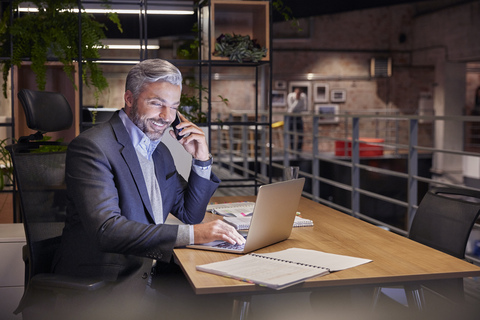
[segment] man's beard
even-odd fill
[[[159,117],[155,119],[153,118],[148,118],[144,116],[139,115],[138,110],[137,104],[136,100],[132,106],[132,121],[150,140],[154,141],[158,140],[162,137],[168,126],[170,122],[163,119]],[[159,124],[164,124],[167,126],[163,130],[159,129],[154,131],[155,125],[151,122],[161,123]],[[150,126],[148,125],[150,122]]]

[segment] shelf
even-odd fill
[[[240,99],[240,103],[229,98],[229,110],[234,104],[240,107],[252,103],[247,109],[252,112],[252,116],[265,112],[268,117],[267,121],[256,118],[232,118],[227,121],[223,120],[221,125],[230,127],[228,134],[230,149],[236,144],[235,148],[238,152],[242,152],[243,174],[240,178],[225,179],[230,183],[226,185],[222,183],[219,188],[241,188],[252,187],[256,195],[259,185],[263,184],[261,176],[272,177],[265,171],[269,169],[261,155],[256,151],[261,140],[254,137],[257,128],[261,126],[271,127],[271,85],[272,67],[270,57],[271,1],[247,1],[211,0],[199,9],[199,35],[201,39],[200,60],[198,59],[199,77],[207,90],[206,96],[212,96],[212,91],[219,92],[226,95],[233,90],[238,91],[244,89],[243,87],[231,88],[231,79],[225,79],[215,78],[217,68],[225,72],[222,68],[255,68],[255,70],[239,70],[252,78],[247,81],[254,81],[254,93],[248,89]],[[222,34],[228,34],[244,36],[248,35],[251,39],[255,39],[259,45],[267,49],[266,56],[257,62],[246,61],[242,63],[232,61],[227,57],[217,57],[212,55],[215,49],[216,39]],[[216,163],[220,167],[225,167],[232,173],[241,167],[230,159],[223,159],[219,156]],[[212,112],[212,103],[209,101],[207,112]],[[238,139],[237,133],[246,134],[244,138]],[[269,158],[271,162],[272,151],[270,146]],[[248,163],[251,159],[253,163],[253,167]],[[226,82],[222,88],[222,79]],[[252,183],[245,185],[246,180]],[[213,127],[215,123],[208,123]],[[212,147],[210,140],[208,145]],[[217,152],[221,152],[220,146]]]
[[[245,36],[249,35],[252,39],[256,39],[261,46],[267,48],[266,56],[261,61],[270,61],[270,29],[269,24],[270,18],[269,5],[269,1],[232,1],[210,0],[210,6],[202,7],[202,18],[201,22],[202,26],[202,42],[209,45],[203,46],[202,57],[205,59],[229,61],[228,57],[217,57],[210,54],[214,51],[216,40],[221,34],[227,33]],[[210,41],[208,41],[208,33],[210,25]]]

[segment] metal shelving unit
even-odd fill
[[[252,119],[229,119],[221,122],[221,126],[237,127],[241,130],[250,130],[253,126],[254,148],[254,155],[248,160],[243,161],[244,172],[248,172],[244,166],[253,166],[253,170],[242,177],[237,177],[233,174],[231,179],[221,179],[229,185],[221,184],[220,188],[250,187],[254,189],[255,195],[259,186],[266,183],[271,183],[271,175],[268,171],[272,169],[272,159],[271,144],[272,130],[271,126],[272,122],[271,93],[272,89],[272,56],[270,50],[272,46],[270,32],[272,26],[271,1],[225,1],[211,0],[198,8],[198,20],[199,30],[198,35],[201,45],[199,52],[199,78],[207,89],[207,109],[209,132],[209,145],[212,149],[211,137],[212,115],[212,89],[216,68],[253,68],[255,76],[254,89],[257,94],[254,99],[253,114]],[[215,46],[215,40],[221,33],[248,34],[253,39],[257,39],[261,45],[267,48],[267,56],[258,62],[241,62],[231,61],[227,58],[212,56]],[[260,159],[258,144],[260,128],[267,128],[270,150],[268,154],[268,159]],[[260,165],[266,165],[267,172],[263,177],[259,177]],[[260,110],[263,106],[263,112],[268,114],[265,120],[261,121]],[[259,99],[258,91],[263,93],[264,99]]]

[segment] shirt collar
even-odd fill
[[[150,160],[152,155],[159,143],[160,143],[161,139],[154,141],[150,140],[131,120],[122,108],[119,113],[120,118],[122,121],[132,141],[134,148],[141,153],[145,157]]]

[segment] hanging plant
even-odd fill
[[[5,10],[3,18],[0,24],[0,55],[7,58],[0,61],[3,66],[3,95],[7,97],[7,83],[9,70],[13,66],[21,67],[21,62],[31,60],[31,67],[34,74],[38,90],[45,91],[46,79],[46,61],[60,61],[66,74],[74,82],[74,62],[78,61],[80,49],[82,60],[82,80],[85,85],[94,87],[96,102],[102,91],[109,86],[99,66],[91,60],[100,59],[99,50],[104,47],[100,40],[105,38],[106,25],[95,20],[94,16],[83,11],[80,13],[81,33],[79,37],[79,13],[74,11],[78,6],[78,0],[34,0],[30,2],[38,8],[38,12],[24,13],[20,14],[17,7],[23,0],[15,0],[11,3],[15,18],[10,22],[10,10]],[[122,31],[118,16],[114,13],[106,15]],[[103,0],[105,7],[109,7],[106,0]]]
[[[221,34],[216,40],[215,49],[212,55],[222,57],[228,57],[232,61],[237,61],[241,63],[245,61],[249,61],[256,62],[260,61],[264,57],[266,57],[267,49],[264,47],[262,47],[258,44],[256,39],[251,39],[249,35],[244,36],[240,35],[232,34],[234,35],[228,34]]]
[[[200,84],[199,84],[194,81],[190,81],[188,84],[184,82],[184,86],[187,86],[193,89],[197,93],[193,94],[187,94],[182,92],[181,94],[179,110],[188,120],[194,123],[207,123],[207,114],[201,110],[201,101],[199,97],[200,93],[204,94],[203,95],[203,100],[208,103],[208,89]],[[211,102],[220,102],[228,106],[228,99],[218,94],[218,100]]]
[[[194,23],[193,28],[192,26],[191,32],[196,35],[193,39],[186,40],[185,42],[180,45],[177,49],[177,57],[180,59],[185,59],[196,60],[200,57],[198,57],[198,53],[200,45],[200,42],[198,38],[198,23]]]
[[[290,21],[290,24],[292,28],[297,30],[298,31],[302,31],[298,20],[293,16],[293,12],[291,8],[289,6],[285,5],[283,1],[281,0],[275,0],[273,1],[272,2],[272,7],[282,16],[285,21]]]

